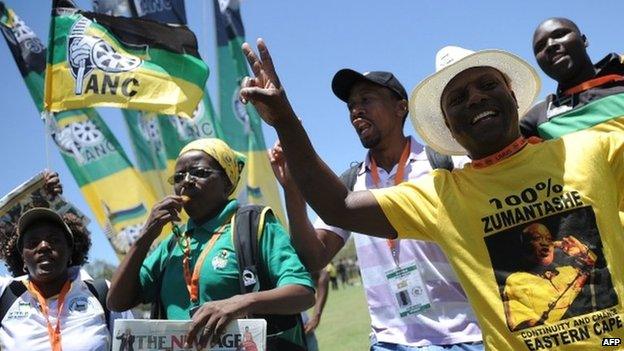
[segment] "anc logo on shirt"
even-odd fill
[[[228,257],[230,256],[229,252],[227,250],[223,249],[212,259],[212,263],[213,269],[218,270],[220,270],[226,267],[228,261]]]
[[[84,296],[79,296],[81,297],[72,298],[74,299],[70,300],[68,305],[69,307],[69,311],[72,312],[83,312],[87,311],[90,305],[88,298]]]

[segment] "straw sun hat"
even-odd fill
[[[541,84],[538,74],[532,66],[518,56],[499,50],[485,50],[476,52],[454,46],[448,46],[441,49],[436,55],[436,72],[424,80],[412,90],[409,102],[410,117],[416,130],[425,142],[438,152],[449,155],[464,155],[468,152],[454,139],[445,123],[440,101],[442,93],[445,87],[456,75],[469,68],[485,66],[495,68],[507,76],[518,102],[518,117],[523,116],[532,105],[540,90]]]

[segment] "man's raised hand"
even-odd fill
[[[266,45],[262,39],[257,39],[257,45],[260,59],[254,52],[250,45],[247,43],[242,44],[242,49],[252,70],[254,76],[243,78],[240,91],[240,98],[243,103],[251,102],[265,122],[272,126],[292,119],[297,120],[283,88],[275,71],[271,56]]]

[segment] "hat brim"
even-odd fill
[[[53,222],[57,224],[64,229],[70,240],[69,245],[73,248],[73,234],[71,230],[59,214],[49,208],[39,207],[35,207],[22,214],[18,221],[17,227],[18,241],[18,246],[21,250],[21,243],[23,239],[23,235],[25,230],[37,221],[46,220]]]
[[[337,97],[341,100],[348,103],[349,95],[352,88],[354,84],[362,80],[371,82],[377,84],[379,84],[368,79],[362,74],[356,71],[349,69],[342,69],[333,76],[332,82],[332,90]]]
[[[541,88],[541,81],[535,69],[525,61],[516,55],[500,50],[483,50],[469,55],[446,67],[425,79],[413,89],[409,100],[410,118],[415,128],[425,143],[440,153],[448,155],[466,155],[467,151],[454,139],[445,123],[440,101],[442,93],[445,87],[456,75],[469,68],[485,66],[495,68],[507,76],[518,103],[518,118],[524,115],[533,104]]]

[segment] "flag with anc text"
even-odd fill
[[[140,175],[134,168],[121,146],[97,112],[93,109],[80,109],[57,113],[47,117],[46,126],[48,133],[56,144],[66,164],[80,188],[83,195],[119,257],[126,253],[129,246],[135,239],[156,199],[153,193],[144,183]],[[30,28],[10,9],[0,2],[0,29],[11,51],[38,110],[42,112],[43,104],[44,73],[46,58],[46,48]]]
[[[47,58],[44,106],[46,111],[55,112],[72,109],[99,106],[117,107],[190,117],[201,99],[208,74],[208,68],[199,55],[195,36],[186,26],[170,25],[143,19],[118,17],[78,10],[70,0],[54,0],[49,40],[49,50]]]
[[[239,189],[239,199],[243,202],[268,205],[272,207],[280,219],[284,220],[282,208],[276,181],[269,162],[260,118],[252,104],[244,105],[239,100],[240,81],[248,72],[246,60],[241,50],[241,46],[244,41],[244,29],[240,13],[238,0],[213,0],[217,40],[218,79],[220,122],[224,140],[234,149],[246,155],[247,161]]]
[[[203,98],[193,112],[191,118],[183,118],[167,115],[158,115],[152,112],[129,110],[122,110],[136,159],[137,166],[159,199],[173,192],[172,185],[168,184],[167,180],[172,174],[179,151],[189,142],[198,138],[213,137],[221,137],[219,126],[215,124],[215,112],[207,90]],[[169,2],[156,6],[141,2],[134,3],[130,0],[97,0],[92,3],[96,12],[106,12],[131,17],[137,17],[141,11],[153,13],[151,18],[159,21],[180,24],[185,24],[186,20],[183,1]],[[158,11],[153,7],[159,7]],[[160,17],[154,17],[158,13]]]

